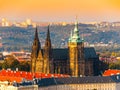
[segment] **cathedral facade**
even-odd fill
[[[53,49],[52,46],[50,36],[49,25],[48,28],[47,34],[44,47],[42,50],[41,47],[40,42],[38,36],[37,28],[36,28],[34,41],[33,42],[31,56],[31,72],[37,72],[50,73],[65,74],[69,74],[69,75],[77,77],[82,76],[93,76],[98,75],[100,74],[99,65],[99,57],[97,56],[95,51],[94,48],[90,47],[84,47],[84,40],[80,37],[78,28],[78,24],[76,21],[75,26],[74,30],[71,33],[70,37],[68,41],[68,48],[59,48]]]

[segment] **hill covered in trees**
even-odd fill
[[[0,41],[2,44],[1,48],[0,46],[0,51],[16,51],[21,50],[23,49],[27,51],[31,51],[31,48],[34,37],[35,28],[24,28],[16,27],[10,26],[12,27],[0,27]],[[95,25],[85,24],[79,24],[79,29],[81,37],[81,38],[84,37],[85,41],[91,44],[96,43],[101,43],[99,42],[106,43],[112,42],[115,43],[120,44],[120,28],[114,29],[116,28],[109,28],[109,30],[106,30],[106,28],[98,29],[97,27],[97,30]],[[68,38],[69,38],[71,31],[72,30],[74,29],[74,25],[68,25],[64,26],[60,25],[51,25],[50,28],[50,32],[52,44],[53,49],[54,48],[62,48],[67,47]],[[45,40],[46,36],[46,33],[48,28],[46,27],[38,27],[39,37],[41,44],[42,48],[44,45]]]

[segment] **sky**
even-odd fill
[[[54,22],[63,22],[63,21],[67,22],[71,22],[75,21],[75,17],[77,16],[79,21],[81,22],[85,22],[102,21],[108,21],[112,22],[116,21],[120,21],[120,0],[0,0],[0,19],[2,18],[6,18],[12,21],[22,21],[28,18],[30,18],[34,21]]]

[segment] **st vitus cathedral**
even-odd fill
[[[52,46],[50,36],[49,25],[48,28],[45,44],[43,49],[41,49],[40,41],[39,40],[38,35],[37,28],[36,28],[34,41],[33,41],[31,57],[31,72],[37,72],[50,73],[65,74],[69,74],[69,75],[77,77],[82,76],[90,76],[99,75],[100,71],[99,66],[99,59],[95,52],[94,48],[90,47],[84,47],[84,40],[80,37],[78,28],[78,24],[76,21],[75,26],[74,30],[71,33],[70,37],[68,41],[68,48],[52,48]]]

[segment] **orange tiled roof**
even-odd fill
[[[59,74],[51,74],[39,73],[41,72],[34,73],[23,71],[19,71],[5,70],[1,70],[0,73],[0,81],[10,81],[11,82],[15,81],[19,83],[20,82],[22,82],[23,78],[27,80],[33,80],[34,76],[36,78],[48,78],[55,77],[56,78],[69,77],[69,75]]]
[[[116,75],[120,74],[120,70],[114,70],[108,69],[110,70],[105,70],[105,73],[104,71],[103,76],[109,76]]]

